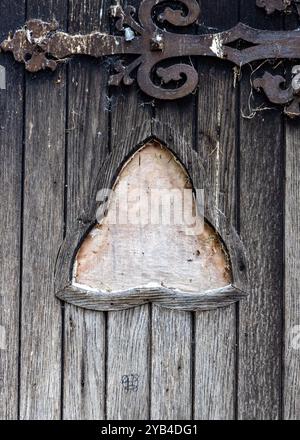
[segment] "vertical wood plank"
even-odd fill
[[[112,420],[145,420],[149,418],[149,306],[141,307],[121,312],[110,312],[108,318],[108,325],[107,344],[108,348],[107,373],[107,419]]]
[[[79,59],[70,63],[68,73],[67,177],[68,190],[66,204],[66,214],[67,228],[73,229],[79,222],[84,221],[85,210],[91,202],[90,198],[96,177],[108,151],[108,143],[107,74],[103,66],[103,60]],[[81,309],[65,303],[64,379],[63,390],[63,419],[88,420],[105,418],[105,339],[106,323],[105,314]],[[105,32],[109,31],[108,14],[108,2],[104,0],[86,0],[81,2],[70,0],[69,5],[69,32],[73,34],[78,33],[88,33],[96,30]]]
[[[120,312],[109,312],[107,320],[107,419],[122,420],[139,419],[144,420],[149,418],[149,355],[150,333],[149,329],[150,313],[150,305],[145,306]],[[111,146],[112,152],[122,141],[122,149],[128,154],[138,145],[151,136],[151,123],[152,113],[148,98],[141,94],[136,85],[129,88],[125,86],[118,90],[111,88],[110,106],[111,112]],[[129,381],[138,376],[138,389],[126,386],[126,375]],[[127,2],[128,4],[138,7],[139,0]],[[122,377],[125,381],[122,385]]]
[[[246,247],[249,263],[249,300],[240,304],[239,327],[239,360],[238,415],[240,419],[277,419],[281,417],[281,349],[282,327],[283,241],[283,187],[284,183],[283,162],[283,147],[282,120],[279,112],[272,112],[257,113],[254,119],[245,119],[241,117],[240,144],[240,227],[242,239]],[[247,24],[262,28],[275,28],[280,29],[281,19],[275,16],[267,17],[263,10],[256,9],[255,2],[241,0],[241,20]],[[250,90],[250,77],[244,70],[241,86],[241,110],[247,109]]]
[[[0,190],[2,194],[0,208],[0,260],[1,264],[0,277],[0,420],[17,419],[18,415],[18,366],[19,344],[19,307],[20,273],[21,226],[22,186],[22,162],[23,148],[22,144],[23,124],[23,97],[24,91],[23,68],[13,61],[13,57],[1,57],[1,65],[5,70],[5,77],[4,88],[0,90],[0,160],[1,164],[0,177]],[[2,0],[1,5],[2,13],[0,17],[0,41],[4,40],[12,28],[16,29],[24,24],[25,14],[25,1]]]
[[[232,66],[224,63],[217,63],[212,60],[202,60],[199,64],[199,71],[200,81],[198,99],[197,149],[202,159],[207,175],[210,194],[216,209],[222,211],[230,220],[232,225],[236,227],[236,157],[237,107],[236,103],[237,91],[234,87],[234,74]],[[195,418],[202,420],[222,420],[235,419],[235,374],[236,352],[236,305],[227,308],[200,313],[196,313],[195,332],[195,391],[194,396]],[[238,2],[234,0],[223,0],[216,3],[206,0],[202,1],[202,19],[203,25],[202,32],[211,32],[210,28],[227,29],[235,25],[238,21]]]
[[[65,146],[65,102],[66,92],[64,70],[59,69],[56,74],[44,73],[37,75],[27,75],[26,86],[25,164],[24,212],[23,269],[22,311],[21,328],[20,419],[58,419],[60,415],[61,359],[61,310],[59,301],[55,298],[54,285],[54,270],[56,258],[63,236],[64,168]],[[66,10],[59,0],[45,1],[27,0],[28,17],[36,17],[46,20],[57,18],[62,26],[66,26]]]
[[[286,117],[285,126],[285,227],[285,231],[284,235],[285,245],[284,303],[283,307],[284,313],[284,335],[283,342],[284,346],[283,355],[283,418],[286,420],[300,420],[300,347],[299,341],[300,329],[300,302],[299,298],[300,280],[300,266],[299,262],[300,250],[300,224],[299,215],[300,189],[299,166],[300,162],[299,143],[299,120],[295,119],[294,122]],[[298,18],[295,13],[285,17],[285,29],[294,29],[298,27]],[[291,62],[290,67],[296,63]]]
[[[153,306],[151,351],[152,355],[151,366],[151,419],[174,420],[188,420],[192,418],[192,344],[193,324],[192,313],[163,309],[157,306]],[[194,118],[194,97],[188,97],[176,102],[156,102],[155,109],[155,117],[153,127],[153,132],[156,137],[167,143],[167,147],[172,148],[174,144],[181,149],[183,155],[187,148],[193,148]]]
[[[203,312],[203,314],[197,313],[195,335],[195,419],[200,420],[230,420],[235,418],[234,410],[235,406],[235,362],[236,356],[235,351],[236,335],[235,330],[236,326],[235,307],[226,307],[228,308],[213,311]]]
[[[285,343],[284,366],[284,394],[283,398],[284,408],[283,418],[287,420],[300,420],[300,346],[299,342],[300,328],[300,300],[299,296],[300,286],[300,222],[299,216],[300,196],[300,181],[299,172],[300,162],[299,121],[286,123],[286,173],[285,196],[285,303],[284,307],[285,313]]]
[[[96,312],[91,312],[75,307],[66,306],[65,311],[65,339],[64,362],[64,383],[63,406],[63,418],[66,420],[103,420],[105,415],[105,322],[103,314]]]
[[[192,317],[191,313],[185,312],[172,311],[154,306],[152,320],[152,342],[151,346],[152,352],[151,396],[151,419],[156,420],[189,420],[192,416],[192,396],[191,389],[192,379],[191,375],[192,353]]]

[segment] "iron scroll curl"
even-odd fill
[[[126,25],[136,33],[138,38],[142,39],[142,45],[151,49],[125,68],[120,64],[117,66],[118,74],[111,77],[110,82],[111,85],[119,85],[122,81],[127,85],[134,81],[129,75],[138,65],[137,76],[137,82],[141,90],[148,95],[159,99],[170,100],[180,98],[186,96],[194,91],[198,83],[198,74],[194,67],[190,64],[180,63],[176,63],[166,67],[159,67],[159,63],[167,59],[174,57],[174,40],[171,32],[162,32],[157,22],[162,24],[167,23],[176,27],[188,27],[197,21],[200,16],[200,6],[196,0],[175,0],[174,7],[176,6],[181,9],[173,9],[166,5],[164,0],[147,0],[142,2],[138,10],[138,19],[139,23],[133,18],[136,12],[135,7],[129,6],[124,10],[118,6],[111,9],[112,15],[118,18],[116,26],[119,31],[126,31]],[[165,88],[164,85],[172,83],[175,82],[175,86],[171,88]],[[160,78],[160,82],[156,84],[153,80],[154,76]],[[157,9],[161,5],[164,7],[162,12],[156,13]],[[184,6],[186,10],[185,13],[180,6]],[[183,81],[182,85],[178,86],[176,84]]]

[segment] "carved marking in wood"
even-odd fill
[[[121,383],[125,392],[137,392],[139,387],[139,375],[137,374],[128,374],[122,376]]]

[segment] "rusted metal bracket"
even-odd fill
[[[37,20],[29,20],[23,28],[18,30],[0,45],[2,50],[13,53],[16,60],[25,63],[27,71],[34,72],[47,68],[55,70],[58,65],[76,55],[86,55],[97,57],[120,55],[135,55],[136,59],[127,66],[119,61],[115,66],[115,73],[110,77],[109,84],[117,86],[123,83],[129,85],[133,83],[132,71],[137,70],[136,79],[141,90],[153,98],[172,100],[186,96],[194,91],[198,83],[198,74],[191,62],[184,60],[193,57],[212,57],[230,61],[239,67],[255,61],[278,59],[300,59],[300,30],[284,31],[268,31],[255,29],[240,23],[228,31],[211,34],[198,35],[178,33],[171,31],[177,27],[189,27],[200,18],[200,9],[197,0],[181,0],[167,3],[163,0],[142,0],[135,19],[136,10],[131,5],[124,9],[120,6],[111,7],[111,14],[116,20],[116,28],[121,35],[112,35],[96,32],[85,35],[70,35],[59,30],[56,22],[48,23]],[[288,108],[293,107],[293,115],[300,114],[298,107],[298,88],[288,89],[283,100],[280,85],[283,80],[266,74],[262,79],[255,84],[257,88],[262,88],[272,102],[287,104]],[[257,0],[258,6],[264,6],[269,13],[276,9],[280,9],[292,2],[285,0],[261,1]],[[166,60],[168,65],[163,65]]]

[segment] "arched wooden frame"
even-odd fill
[[[191,147],[174,133],[173,141],[162,139],[154,135],[138,144],[133,150],[131,145],[135,145],[136,134],[141,131],[142,127],[137,127],[135,131],[121,140],[101,165],[93,190],[86,198],[92,202],[86,207],[84,216],[78,223],[77,227],[68,233],[60,249],[57,260],[55,275],[55,287],[57,297],[64,301],[83,308],[101,311],[111,311],[122,310],[142,305],[151,302],[166,308],[189,311],[217,309],[239,301],[247,296],[247,268],[245,250],[238,234],[224,214],[213,205],[209,187],[206,182],[205,172],[199,156]],[[194,188],[204,188],[206,201],[205,212],[205,219],[214,229],[224,244],[230,260],[233,282],[225,287],[193,293],[170,289],[162,286],[152,288],[135,288],[124,291],[108,293],[82,289],[72,284],[74,262],[79,249],[87,235],[96,224],[95,214],[98,207],[96,199],[97,192],[102,188],[112,188],[125,162],[149,140],[156,140],[170,150],[185,168],[190,178]]]

